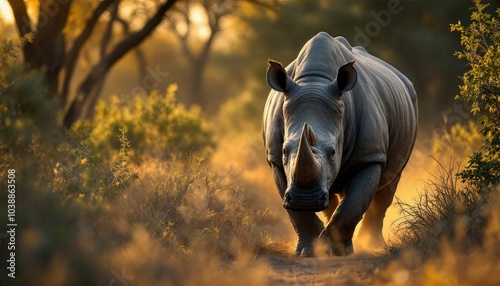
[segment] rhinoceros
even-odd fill
[[[295,255],[305,257],[314,255],[313,243],[317,238],[327,243],[330,255],[342,256],[353,253],[352,237],[356,226],[362,219],[359,235],[364,236],[375,246],[382,246],[384,242],[382,230],[385,213],[391,203],[403,170],[410,156],[416,139],[417,127],[417,97],[412,82],[394,67],[370,54],[361,46],[352,47],[344,37],[331,37],[328,33],[321,32],[309,40],[299,52],[298,57],[285,68],[278,61],[268,60],[267,83],[271,88],[263,115],[263,135],[266,158],[272,170],[278,190],[298,238]],[[316,213],[323,211],[328,222],[325,227]]]

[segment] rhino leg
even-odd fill
[[[300,212],[288,211],[290,220],[296,232],[298,237],[298,241],[296,247],[294,255],[300,257],[314,257],[313,245],[313,241],[317,239],[324,228],[324,226],[322,222],[314,212]]]
[[[313,241],[318,238],[319,235],[324,228],[322,221],[317,216],[313,211],[312,213],[306,212],[300,212],[288,211],[289,217],[298,237],[298,240],[295,251],[295,256],[306,257],[310,257],[314,256],[313,247]],[[272,167],[274,178],[280,194],[281,198],[283,198],[287,186],[285,173],[281,167],[273,164]]]
[[[399,174],[392,182],[383,189],[377,192],[373,200],[365,214],[361,223],[359,234],[362,237],[367,239],[367,246],[374,248],[379,248],[384,246],[385,242],[382,234],[383,222],[387,208],[392,204],[393,198],[399,182],[401,174]]]
[[[345,194],[331,218],[324,231],[321,233],[320,238],[330,245],[330,250],[332,255],[341,256],[348,255],[353,253],[352,237],[356,226],[362,218],[364,213],[368,208],[375,194],[379,181],[381,173],[381,165],[377,164],[372,164],[363,168],[353,176],[353,179],[345,186]]]

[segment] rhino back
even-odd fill
[[[384,167],[380,183],[380,188],[387,184],[402,171],[410,156],[416,138],[417,124],[417,97],[412,83],[403,74],[387,63],[369,54],[364,48],[354,46],[352,53],[356,62],[355,66],[358,73],[358,82],[351,92],[344,97],[346,108],[345,112],[347,125],[345,131],[343,171],[348,172],[350,168],[359,164],[372,163],[382,163]]]
[[[291,76],[297,83],[318,82],[327,84],[335,79],[337,71],[341,66],[353,59],[352,48],[344,38],[340,37],[334,38],[324,32],[320,32],[308,41],[301,50],[293,65],[289,66]]]

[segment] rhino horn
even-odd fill
[[[295,184],[302,185],[310,185],[317,181],[321,173],[320,166],[319,162],[315,158],[311,149],[311,145],[316,145],[316,137],[312,129],[305,123],[302,131],[301,138],[299,144],[297,156],[294,167],[292,172],[293,176],[293,180]]]

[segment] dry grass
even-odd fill
[[[453,159],[446,166],[439,163],[439,171],[427,181],[422,192],[410,203],[397,200],[402,217],[395,223],[396,243],[390,246],[388,254],[392,259],[381,273],[379,280],[380,284],[389,285],[498,285],[500,279],[495,275],[488,274],[500,270],[500,265],[498,261],[500,233],[500,216],[498,196],[498,189],[490,193],[483,190],[477,190],[460,182],[456,175],[460,169],[460,164]]]
[[[384,268],[377,279],[380,285],[499,285],[500,277],[495,275],[500,269],[498,258],[500,254],[500,205],[497,198],[491,202],[491,211],[487,216],[488,223],[482,229],[480,243],[476,240],[478,235],[470,224],[470,218],[464,217],[456,221],[452,226],[455,230],[455,235],[451,237],[442,237],[432,243],[431,238],[426,240],[429,244],[421,244],[416,247],[407,246],[399,251],[398,255],[392,254],[390,262]],[[477,243],[473,246],[471,242]]]
[[[455,175],[460,165],[449,164],[451,165],[447,168],[439,164],[438,175],[432,175],[423,187],[423,191],[413,198],[412,202],[406,202],[396,197],[396,203],[399,208],[400,217],[394,222],[396,238],[401,244],[417,245],[428,244],[429,241],[435,241],[444,236],[451,236],[454,231],[454,223],[457,213],[457,205],[459,197],[458,179]]]
[[[150,163],[144,168],[131,168],[140,175],[139,181],[123,191],[113,200],[104,200],[90,212],[87,205],[66,205],[57,203],[58,194],[38,193],[23,189],[30,198],[18,204],[23,227],[20,232],[18,265],[30,271],[20,272],[16,281],[23,285],[121,285],[193,285],[221,283],[225,285],[233,285],[245,280],[245,285],[265,285],[267,273],[263,264],[255,260],[255,252],[265,247],[268,238],[255,230],[255,225],[246,208],[246,201],[240,189],[232,183],[229,173],[218,175],[210,171],[201,162],[191,163]]]

